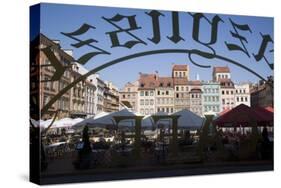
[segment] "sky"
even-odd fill
[[[63,49],[73,49],[73,55],[76,60],[86,53],[94,51],[92,48],[85,46],[78,48],[71,46],[75,41],[60,33],[63,32],[72,32],[76,30],[86,23],[95,27],[77,38],[82,39],[94,39],[98,42],[92,44],[111,53],[109,56],[104,54],[96,56],[88,61],[84,66],[89,70],[117,58],[140,52],[153,50],[166,49],[195,49],[206,50],[206,48],[192,39],[193,19],[188,12],[179,12],[180,35],[185,39],[175,44],[166,37],[172,35],[172,15],[170,11],[164,11],[158,10],[165,16],[160,16],[160,21],[161,41],[156,45],[147,39],[152,37],[152,24],[151,19],[146,13],[152,10],[101,7],[73,5],[51,4],[42,4],[40,21],[41,21],[40,31],[49,38],[55,40],[59,40]],[[133,82],[138,78],[139,72],[146,73],[153,73],[157,70],[160,76],[171,76],[172,64],[187,64],[190,68],[190,80],[195,79],[198,73],[201,80],[212,80],[212,66],[227,66],[230,68],[232,80],[236,83],[245,82],[257,82],[259,78],[243,69],[227,62],[216,59],[212,60],[196,56],[192,59],[198,63],[204,65],[210,65],[211,68],[201,68],[193,65],[186,54],[173,53],[175,54],[160,54],[140,57],[125,61],[107,68],[99,72],[101,79],[111,81],[118,87],[121,88],[128,82]],[[241,16],[225,15],[217,14],[223,21],[219,23],[218,36],[217,42],[212,46],[218,54],[234,60],[248,67],[264,77],[273,75],[273,71],[269,67],[264,60],[257,62],[252,55],[250,58],[240,51],[229,51],[225,45],[225,41],[240,45],[239,41],[231,36],[230,31],[234,31],[229,19],[240,24],[247,24],[250,26],[252,33],[245,31],[239,31],[240,34],[247,38],[248,43],[245,44],[250,54],[256,54],[258,52],[262,39],[260,33],[265,34],[269,34],[274,41],[273,32],[273,18],[267,17]],[[107,32],[114,31],[118,28],[116,28],[101,17],[111,18],[117,14],[128,16],[135,15],[137,26],[142,28],[130,32],[148,44],[137,44],[130,49],[123,47],[111,47],[111,40]],[[200,29],[200,38],[204,41],[208,41],[210,37],[210,27],[204,20]],[[128,35],[123,33],[119,35],[121,43],[134,39]],[[129,26],[125,19],[115,23],[125,28]],[[274,61],[273,53],[265,53],[268,59],[272,64]],[[204,14],[210,21],[216,14]],[[273,49],[273,44],[269,44],[267,50]]]

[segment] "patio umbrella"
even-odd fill
[[[114,116],[119,116],[134,117],[140,115],[126,108],[119,111],[110,113],[105,113],[98,115],[93,118],[87,119],[73,126],[75,127],[72,128],[76,129],[86,125],[90,128],[97,127],[105,128],[110,127],[117,128],[117,125],[114,119]],[[132,120],[123,120],[119,122],[118,126],[125,127],[133,127],[134,125],[134,121]]]
[[[31,118],[30,120],[33,126],[34,125],[36,128],[39,127],[43,129],[47,127],[44,127],[44,122],[43,124],[44,120],[38,120],[40,121],[36,120],[35,120]]]
[[[253,123],[257,123],[258,124],[263,122],[267,122],[270,120],[269,115],[263,114],[266,112],[262,112],[250,107],[244,104],[241,104],[237,106],[219,117],[215,120],[214,121],[215,124],[222,127],[238,127],[242,125],[242,126],[246,127],[253,126]]]
[[[57,121],[55,121],[52,127],[53,128],[70,128],[75,124],[77,120],[75,120],[71,118],[64,118],[62,119],[61,119]]]
[[[77,124],[74,124],[73,128],[76,129],[78,129],[87,125],[91,125],[95,124],[98,127],[102,127],[105,125],[100,125],[100,126],[94,121],[97,119],[107,115],[111,113],[106,112],[102,112],[97,114],[93,117],[91,117],[89,118],[76,123]]]
[[[160,126],[163,127],[170,127],[171,123],[171,119],[169,118],[165,119],[161,119],[158,121],[157,122],[155,125],[158,129]],[[162,111],[158,112],[152,115],[155,116],[161,116],[159,117],[164,116],[168,116],[169,114],[165,112]]]
[[[182,110],[172,114],[173,115],[178,115],[180,116],[178,120],[178,127],[181,128],[191,130],[197,130],[201,128],[203,124],[204,119],[196,114],[186,109],[184,109]]]
[[[154,129],[154,122],[151,116],[150,115],[146,115],[142,120],[142,125],[141,123],[142,128],[147,129]]]

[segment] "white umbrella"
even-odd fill
[[[65,118],[61,119],[57,121],[56,120],[51,128],[70,128],[75,124],[77,120],[75,121],[74,119],[70,118]]]
[[[75,124],[76,124],[83,121],[85,119],[81,118],[77,118],[73,119],[74,123]]]
[[[140,115],[126,108],[119,111],[110,113],[104,113],[100,115],[97,115],[97,117],[91,118],[83,121],[75,125],[74,128],[79,128],[86,125],[90,128],[93,127],[100,127],[104,128],[108,126],[117,126],[117,124],[114,119],[115,116],[119,116],[134,117]],[[135,125],[134,120],[123,120],[118,123],[118,126],[123,127],[132,127]]]
[[[193,130],[200,129],[202,127],[204,119],[196,114],[186,109],[184,109],[182,110],[172,114],[173,115],[179,115],[180,117],[178,119],[178,126],[179,128],[183,128]]]
[[[39,127],[44,129],[46,127],[42,126],[45,124],[43,124],[44,120],[38,120],[40,121],[36,120],[35,120],[31,118],[30,120],[33,126],[34,125],[36,128]]]
[[[50,125],[53,120],[54,119],[47,119],[49,120],[44,120],[41,122],[40,120],[40,127],[42,127],[46,128]]]
[[[73,127],[75,129],[81,128],[82,127],[86,125],[91,125],[95,124],[95,120],[102,117],[107,115],[111,113],[106,112],[102,112],[98,114],[93,117],[91,117],[89,118],[76,123]]]

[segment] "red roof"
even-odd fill
[[[173,78],[171,77],[159,77],[158,75],[154,74],[141,74],[139,80],[139,89],[152,89],[156,87],[173,87]]]
[[[230,71],[228,67],[226,66],[224,67],[214,67],[213,70],[214,73],[229,73]]]
[[[158,87],[173,87],[173,78],[171,77],[158,77],[157,84]]]
[[[139,83],[139,87],[140,85],[139,89],[151,89],[155,88],[157,84],[156,81],[157,75],[155,74],[140,74]]]
[[[188,67],[187,65],[181,65],[177,64],[172,66],[174,67],[172,68],[173,70],[182,71],[187,71]]]
[[[260,126],[268,125],[271,126],[273,121],[273,113],[268,112],[264,112],[267,110],[257,108],[253,108],[243,104],[240,104],[222,115],[215,120],[214,121],[215,124],[222,127],[237,127],[241,126],[248,127],[253,126],[253,122],[254,124],[255,122]]]

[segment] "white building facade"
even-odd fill
[[[244,83],[240,84],[235,84],[235,105],[237,106],[241,104],[244,104],[248,106],[251,106],[251,102],[250,95],[251,97],[250,90],[250,85],[247,83]]]

